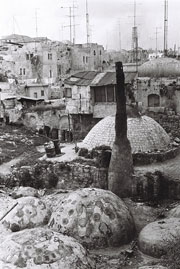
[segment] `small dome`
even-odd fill
[[[56,269],[60,268],[67,269],[91,269],[95,268],[94,261],[89,258],[85,249],[74,238],[67,236],[61,234],[53,231],[46,228],[35,228],[33,229],[26,229],[26,230],[9,234],[5,239],[0,245],[0,268],[16,269],[20,268],[33,269],[37,268],[46,269]]]
[[[69,235],[75,238],[83,245],[91,249],[106,247],[111,246],[116,247],[130,242],[134,235],[135,228],[132,216],[128,208],[122,200],[112,192],[105,190],[93,188],[86,188],[77,190],[68,194],[64,197],[59,199],[58,203],[51,216],[48,226],[53,230],[60,233]]]
[[[143,64],[139,67],[138,76],[141,77],[176,77],[180,76],[180,61],[170,58],[158,58],[147,62]]]
[[[131,144],[132,153],[145,152],[152,152],[158,150],[166,150],[170,142],[170,138],[163,128],[154,120],[151,117],[143,116],[139,118],[128,118],[127,122],[128,130],[127,132],[128,138]],[[87,148],[90,150],[98,146],[106,145],[112,147],[114,142],[115,136],[115,116],[108,116],[95,125],[87,135],[83,141],[82,147]]]

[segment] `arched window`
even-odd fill
[[[159,107],[160,105],[160,99],[159,95],[155,94],[150,94],[148,97],[148,107]]]

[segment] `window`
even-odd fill
[[[48,53],[48,60],[52,60],[52,53]]]
[[[49,70],[49,77],[52,78],[52,70]]]
[[[22,68],[20,68],[20,75],[22,75]]]
[[[72,96],[72,89],[70,88],[65,88],[64,95],[64,97],[71,98]]]
[[[148,107],[159,107],[160,105],[160,99],[159,95],[155,94],[150,94],[148,97]]]
[[[30,55],[28,54],[26,54],[26,60],[29,60],[30,59]]]
[[[102,54],[101,49],[99,53],[101,55]]]
[[[86,55],[86,63],[88,63],[88,57]]]
[[[96,51],[94,49],[94,57],[96,55]]]
[[[85,63],[85,56],[83,56],[83,63]]]
[[[41,96],[44,96],[44,90],[41,90]]]
[[[37,92],[34,92],[34,98],[37,98]]]
[[[23,69],[23,75],[27,74],[26,73],[26,71],[24,67]]]
[[[95,102],[106,102],[106,98],[105,87],[96,87],[94,91],[94,94]]]
[[[114,86],[113,85],[111,86],[107,86],[106,91],[107,89],[107,102],[115,102],[114,90]]]

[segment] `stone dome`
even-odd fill
[[[66,195],[66,197],[60,198],[57,205],[52,214],[48,225],[50,229],[60,233],[67,234],[75,238],[83,245],[90,249],[99,248],[110,246],[119,246],[130,242],[130,240],[134,237],[135,229],[133,218],[129,210],[123,201],[113,193],[106,190],[91,188],[86,188],[77,190]]]
[[[170,58],[159,58],[146,62],[139,67],[138,72],[138,76],[141,77],[176,77],[180,76],[180,61]]]
[[[95,269],[94,263],[88,256],[86,251],[74,238],[57,233],[50,230],[46,228],[35,228],[33,229],[28,229],[8,235],[5,239],[0,245],[0,268],[15,269],[21,268],[34,269],[57,269],[61,268],[66,269]]]
[[[31,228],[47,224],[50,218],[51,212],[44,202],[39,199],[40,198],[30,197],[21,197],[23,198],[16,199],[15,202],[17,202],[16,206],[14,206],[14,199],[12,202],[12,207],[11,205],[12,210],[4,217],[1,223],[7,228],[12,230],[13,231],[17,231],[28,228]]]
[[[165,131],[156,121],[151,118],[147,116],[143,116],[139,118],[128,118],[127,123],[128,129],[127,133],[132,149],[132,153],[145,152],[152,152],[158,150],[167,150],[168,146],[170,142],[170,137]],[[96,147],[104,145],[112,147],[114,142],[115,136],[115,116],[108,116],[99,122],[92,128],[83,141],[81,147],[87,148],[87,149],[91,150]]]

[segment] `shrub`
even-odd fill
[[[86,157],[88,156],[88,149],[86,148],[80,148],[78,154],[79,156]]]

